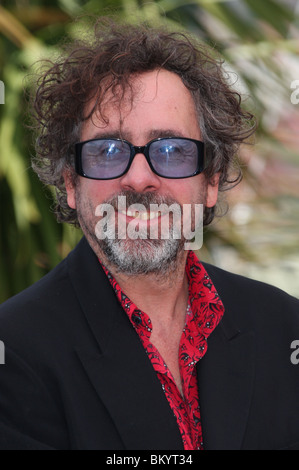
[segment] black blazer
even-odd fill
[[[5,365],[0,365],[0,449],[35,449],[182,450],[182,441],[177,424],[157,377],[137,335],[120,305],[94,254],[84,237],[74,251],[49,274],[30,288],[0,306],[0,339],[5,343]],[[205,449],[299,449],[299,367],[291,363],[291,343],[299,338],[299,302],[278,289],[225,272],[209,265],[205,265],[223,301],[226,310],[223,320],[208,340],[208,351],[197,367],[204,442]]]

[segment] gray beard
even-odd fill
[[[164,276],[175,272],[184,250],[184,238],[175,238],[175,231],[171,225],[169,228],[169,239],[119,239],[112,237],[107,233],[108,237],[100,240],[95,233],[94,221],[87,222],[82,214],[87,212],[91,215],[94,211],[90,204],[87,210],[86,206],[78,210],[78,216],[81,228],[95,252],[101,259],[104,254],[104,264],[111,265],[117,272],[131,276],[135,276],[150,273]],[[152,193],[137,193],[129,191],[125,191],[106,201],[105,204],[110,204],[117,210],[118,196],[122,195],[126,196],[127,208],[132,204],[141,204],[148,208],[153,204],[165,204],[170,205],[177,202],[169,198],[156,195]]]
[[[172,225],[169,228],[169,238],[163,239],[115,239],[109,236],[102,240],[98,239],[97,242],[99,247],[109,263],[120,273],[132,276],[148,274],[156,274],[164,275],[168,273],[176,271],[179,254],[183,251],[184,243],[184,239],[175,237],[175,230]],[[176,201],[149,193],[137,194],[129,191],[121,194],[126,196],[127,208],[132,204],[141,204],[148,208],[153,204],[166,204],[170,206]],[[107,202],[117,209],[117,198],[113,198]]]
[[[153,274],[160,274],[164,275],[170,272],[175,272],[179,255],[184,246],[181,240],[174,239],[162,240],[144,240],[140,239],[134,240],[112,240],[107,238],[103,240],[98,240],[98,245],[108,261],[115,267],[117,271],[127,275],[133,276],[152,273]]]

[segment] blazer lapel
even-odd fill
[[[154,450],[183,449],[182,441],[177,424],[155,372],[147,357],[140,341],[134,337],[135,333],[130,325],[131,331],[124,331],[120,324],[118,329],[114,330],[107,348],[102,355],[90,355],[83,351],[79,351],[79,356],[91,382],[112,418],[119,433],[126,449],[143,450]]]
[[[77,351],[81,362],[92,384],[113,420],[126,449],[143,450],[183,449],[182,439],[174,416],[170,408],[160,383],[140,341],[128,318],[118,302],[112,288],[95,255],[84,238],[68,260],[70,276],[80,304],[92,332],[96,340],[98,347],[94,348],[94,342]]]
[[[198,374],[199,394],[203,432],[205,450],[239,450],[242,445],[248,419],[253,389],[255,364],[254,341],[254,336],[252,332],[242,333],[228,323],[228,312],[226,312],[222,321],[208,340],[208,351],[198,366]]]
[[[68,270],[80,305],[96,342],[90,340],[86,347],[77,351],[91,383],[113,420],[126,449],[143,450],[182,450],[183,446],[176,420],[170,408],[160,383],[137,335],[116,298],[112,288],[87,242],[84,238],[68,258]],[[208,351],[197,367],[204,445],[205,449],[237,449],[241,448],[249,413],[253,386],[255,359],[254,350],[254,335],[250,332],[240,332],[235,326],[230,324],[230,312],[224,300],[227,310],[222,321],[208,340]],[[229,293],[222,296],[229,299]]]

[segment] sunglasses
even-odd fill
[[[206,156],[205,147],[203,142],[193,139],[172,137],[174,138],[160,138],[151,141],[144,146],[135,146],[126,140],[116,139],[93,139],[75,144],[76,158],[76,172],[81,176],[92,179],[99,180],[106,180],[118,178],[124,175],[129,169],[135,156],[140,153],[144,155],[152,171],[157,175],[164,178],[176,179],[187,178],[194,176],[203,172],[207,166],[208,162]]]

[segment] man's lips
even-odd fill
[[[145,221],[152,220],[160,218],[163,214],[159,211],[147,211],[129,210],[129,209],[125,211],[119,211],[118,213],[123,215],[131,219],[136,219],[141,221]]]

